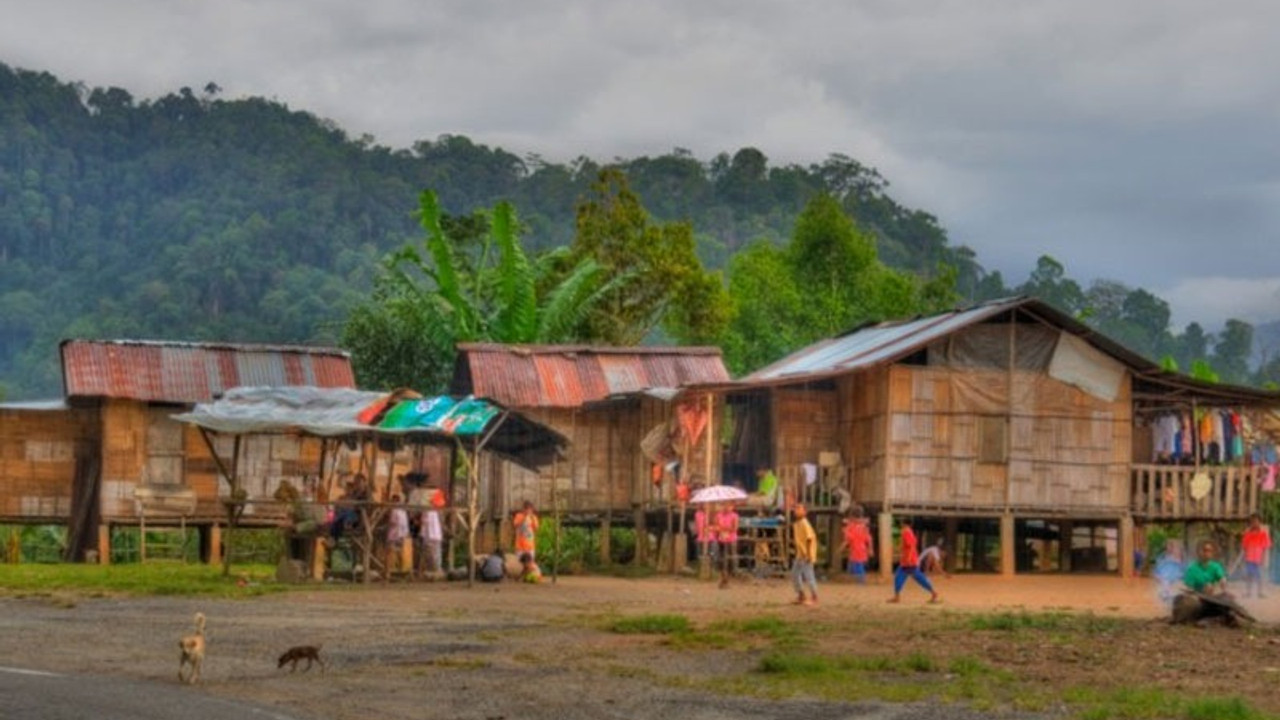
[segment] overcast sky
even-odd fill
[[[1039,255],[1051,254],[1082,282],[1101,277],[1148,288],[1171,302],[1177,324],[1196,319],[1213,329],[1227,316],[1257,323],[1280,318],[1280,64],[1280,4],[1265,2],[1022,0],[804,1],[706,0],[459,2],[314,0],[0,0],[0,63],[54,73],[64,81],[125,88],[141,99],[216,81],[226,97],[265,96],[335,121],[353,137],[367,133],[393,148],[452,132],[520,154],[536,152],[559,162],[584,154],[603,160],[688,148],[701,158],[754,145],[775,164],[816,162],[837,151],[876,167],[889,179],[896,200],[937,214],[954,244],[970,245],[985,268],[1002,271],[1010,285],[1024,280]]]

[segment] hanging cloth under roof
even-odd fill
[[[698,400],[694,399],[679,404],[677,408],[677,416],[686,441],[689,446],[695,445],[709,422],[709,413],[704,403]]]

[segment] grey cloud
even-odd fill
[[[1280,45],[1271,40],[1280,7],[1257,0],[1222,7],[1191,0],[1139,0],[1127,3],[969,0],[844,2],[840,0],[602,3],[583,0],[532,2],[311,1],[175,3],[153,0],[39,3],[0,0],[2,61],[97,85],[119,85],[144,98],[215,79],[230,96],[263,95],[335,120],[353,135],[367,133],[396,148],[448,132],[562,161],[584,153],[605,159],[688,147],[702,157],[752,144],[778,163],[815,161],[839,151],[881,168],[899,199],[937,214],[955,242],[972,245],[983,263],[1018,283],[1041,253],[1057,256],[1082,281],[1102,276],[1191,298],[1190,286],[1212,276],[1216,288],[1249,287],[1239,303],[1267,312],[1256,289],[1280,274],[1277,203],[1280,145],[1273,130],[1280,107]]]

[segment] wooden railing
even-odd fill
[[[798,465],[780,466],[775,471],[779,479],[779,485],[790,497],[812,509],[823,510],[838,509],[840,505],[842,493],[852,493],[850,470],[847,466],[841,465],[826,467],[817,467],[812,482],[808,482],[803,466]]]
[[[1257,510],[1260,468],[1251,467],[1223,466],[1197,468],[1184,466],[1152,465],[1132,465],[1131,470],[1131,511],[1137,516],[1152,520],[1171,519],[1244,519]]]

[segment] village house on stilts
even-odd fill
[[[240,476],[253,479],[243,487],[248,509],[240,520],[244,527],[275,527],[283,517],[272,497],[283,481],[298,485],[320,460],[321,442],[314,438],[285,436],[245,438],[243,443],[228,437],[212,438],[172,417],[237,386],[354,388],[354,378],[348,353],[336,349],[294,346],[127,340],[65,340],[60,346],[65,398],[48,402],[0,404],[0,522],[26,525],[57,524],[69,527],[64,559],[78,562],[146,559],[146,532],[127,547],[112,547],[115,530],[133,527],[198,531],[201,557],[208,563],[220,561],[227,489],[221,479],[216,456],[236,457]]]
[[[873,518],[880,548],[891,548],[894,519],[909,515],[928,538],[945,537],[953,569],[995,572],[1111,572],[1130,577],[1145,528],[1158,522],[1205,532],[1214,524],[1242,521],[1258,508],[1260,492],[1274,489],[1276,455],[1273,438],[1260,430],[1260,419],[1280,404],[1280,393],[1206,382],[1168,371],[1039,300],[1019,297],[916,319],[872,324],[817,343],[735,381],[691,388],[716,394],[732,430],[723,449],[723,478],[751,486],[753,467],[773,467],[791,497],[808,503],[826,537],[838,537],[838,512],[856,504]]]
[[[609,530],[615,523],[637,528],[636,562],[645,563],[658,560],[647,540],[651,533],[672,540],[681,536],[675,493],[677,484],[718,481],[720,447],[711,394],[680,391],[681,386],[729,381],[719,348],[699,347],[608,347],[577,345],[509,345],[477,343],[459,345],[451,392],[490,398],[558,431],[571,441],[566,458],[537,472],[495,459],[487,503],[495,509],[494,526],[489,532],[509,544],[511,515],[526,500],[534,502],[544,515],[559,514],[568,522],[601,528],[600,554],[606,562],[610,555]],[[679,432],[677,415],[682,408],[702,418],[695,439]],[[645,438],[659,436],[667,461],[657,465],[643,450]],[[663,543],[668,559],[680,551],[671,543]],[[667,443],[669,433],[678,436],[675,442]]]

